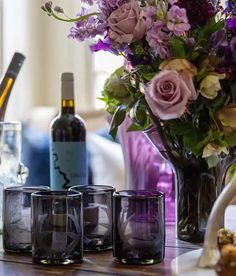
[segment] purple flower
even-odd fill
[[[169,10],[167,13],[168,20],[167,25],[168,29],[174,33],[175,35],[180,36],[184,34],[185,32],[189,30],[191,26],[190,25],[188,22],[188,20],[186,14],[186,10],[183,8],[178,7],[177,5],[173,5]]]
[[[104,40],[99,39],[97,43],[90,45],[89,47],[92,52],[96,52],[102,50],[111,52],[111,45],[109,40],[108,38]]]
[[[227,1],[226,2],[226,11],[231,13],[236,14],[236,1],[234,0],[229,0]]]
[[[186,9],[187,17],[190,24],[192,28],[196,27],[197,26],[202,26],[206,24],[209,20],[215,13],[216,12],[213,4],[211,0],[178,0],[178,6]]]
[[[221,30],[215,32],[211,35],[210,40],[210,44],[213,48],[226,47],[228,46],[227,38],[227,34],[225,29],[221,29]]]
[[[193,37],[188,37],[190,38],[186,38],[185,42],[187,43],[185,44],[191,47],[193,47],[196,43],[195,38]]]
[[[93,38],[98,35],[104,35],[105,32],[106,34],[107,27],[107,23],[99,16],[101,15],[97,15],[95,16],[91,16],[85,20],[80,20],[76,22],[74,26],[70,29],[70,33],[68,37],[71,38],[76,39],[80,41],[83,41],[88,38]],[[84,8],[82,8],[79,14],[80,15],[85,15],[88,11]]]
[[[157,13],[157,8],[152,6],[149,6],[145,8],[144,13],[144,17],[147,19],[145,20],[146,22],[147,29],[150,29],[152,26],[154,22],[153,15],[154,17]]]
[[[161,21],[156,21],[153,25],[153,26],[147,33],[146,39],[150,47],[152,47],[154,50],[162,59],[171,57],[170,56],[169,47],[168,41],[169,42],[170,37],[170,33],[167,32],[163,30],[163,22]]]
[[[233,37],[230,42],[230,46],[232,54],[234,57],[235,59],[236,57],[236,37]]]
[[[229,30],[233,33],[236,34],[236,16],[233,16],[235,17],[226,20],[226,25],[228,29]]]

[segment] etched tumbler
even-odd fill
[[[107,250],[112,248],[112,195],[115,190],[112,186],[98,185],[89,185],[87,186],[74,186],[69,189],[72,191],[80,191],[83,195],[83,204],[84,226],[84,251],[96,251]]]
[[[44,264],[62,264],[81,263],[83,256],[83,217],[82,198],[82,194],[80,193],[69,191],[53,191],[49,192],[37,192],[32,195],[32,254],[33,262]]]
[[[45,186],[37,187],[29,187],[18,186],[14,187],[9,187],[4,189],[3,198],[3,246],[5,251],[18,252],[26,252],[31,251],[31,193],[38,191],[45,191],[49,190],[49,187],[43,187]]]
[[[113,222],[113,255],[117,262],[131,264],[152,264],[160,262],[164,259],[165,241],[165,221],[164,198],[164,194],[158,191],[136,190],[128,190],[114,193],[113,198],[114,207]]]

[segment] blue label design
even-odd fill
[[[86,185],[88,181],[86,150],[86,142],[50,142],[50,172],[51,190],[65,190],[72,186],[77,185]]]

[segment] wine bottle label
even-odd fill
[[[75,185],[87,185],[87,165],[86,150],[86,146],[85,142],[52,142],[50,146],[50,172],[51,190],[65,190]]]

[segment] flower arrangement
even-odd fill
[[[48,15],[60,20],[74,23],[70,31],[69,37],[82,41],[86,39],[93,39],[89,48],[93,51],[105,50],[114,54],[124,56],[124,65],[116,70],[105,82],[102,99],[106,104],[107,111],[112,114],[111,133],[115,137],[118,127],[128,114],[133,121],[128,130],[143,130],[152,122],[159,126],[166,138],[170,137],[178,150],[184,155],[191,154],[198,158],[203,158],[207,161],[209,168],[216,166],[222,155],[227,155],[231,147],[236,146],[236,1],[227,1],[225,9],[221,6],[219,1],[200,0],[83,0],[81,9],[77,18],[69,18],[61,7],[53,6],[52,2],[47,2],[42,8]]]

